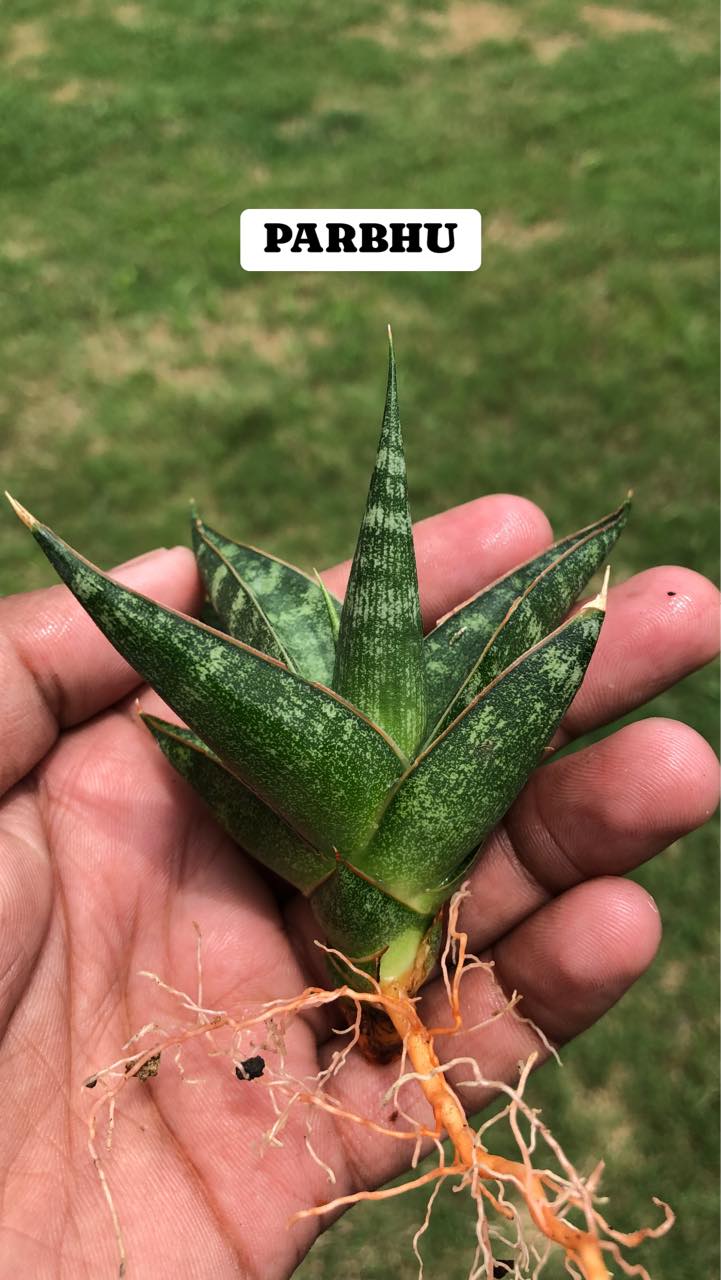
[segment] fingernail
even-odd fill
[[[150,561],[166,553],[167,547],[160,547],[147,552],[128,560],[117,566],[113,572],[130,568]]]

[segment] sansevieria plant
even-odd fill
[[[333,949],[332,976],[337,985],[368,999],[364,1035],[366,1051],[387,1057],[402,1044],[435,1113],[438,1131],[451,1136],[457,1169],[475,1169],[481,1178],[509,1178],[524,1194],[536,1225],[565,1248],[570,1262],[589,1280],[607,1276],[595,1229],[571,1227],[551,1206],[535,1173],[493,1156],[477,1141],[444,1074],[414,998],[436,963],[444,943],[448,903],[467,877],[479,849],[541,759],[582,681],[604,622],[605,591],[569,614],[575,599],[606,560],[627,519],[628,503],[568,537],[484,589],[423,635],[398,404],[395,361],[391,342],[386,400],[376,460],[344,602],[332,597],[319,579],[245,543],[223,536],[192,512],[193,546],[208,598],[204,622],[176,613],[113,581],[20,507],[14,506],[59,574],[110,641],[187,724],[183,728],[146,714],[145,724],[172,765],[196,789],[242,848],[305,895],[314,913],[320,937]]]

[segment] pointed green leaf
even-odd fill
[[[195,789],[230,836],[240,844],[246,852],[305,894],[312,892],[337,866],[335,857],[314,848],[225,768],[221,762],[194,733],[146,713],[141,713],[141,718],[172,765]]]
[[[252,546],[234,541],[225,537],[196,517],[193,522],[194,543],[200,536],[209,546],[214,546],[253,594],[276,637],[296,671],[311,680],[330,685],[335,657],[335,637],[328,611],[328,599],[339,613],[341,604],[321,589],[315,580],[297,568]]]
[[[360,869],[382,883],[409,905],[429,912],[446,899],[446,887],[507,810],[541,756],[580,685],[594,649],[603,619],[604,597],[598,597],[499,676],[418,759],[396,789],[373,840],[354,860]]]
[[[596,568],[606,543],[613,536],[607,532],[595,532],[571,546],[543,570],[521,596],[517,597],[503,621],[488,642],[433,734],[429,738],[429,742],[447,727],[466,706],[498,675],[560,623]]]
[[[399,750],[378,728],[332,692],[299,677],[275,661],[238,642],[119,585],[78,554],[26,512],[24,517],[51,563],[113,645],[237,776],[317,847],[352,851],[365,841],[373,818],[391,785],[408,762]]]
[[[627,521],[630,505],[630,497],[618,509],[594,523],[559,541],[542,553],[491,584],[438,622],[435,628],[426,636],[424,644],[428,700],[428,726],[437,724],[493,634],[502,622],[513,603],[543,571],[569,549],[582,541],[586,543],[588,553],[584,559],[587,571],[587,581],[605,560]],[[582,590],[585,582],[581,582],[578,591]]]
[[[293,664],[261,607],[253,591],[219,547],[205,536],[199,520],[195,518],[192,523],[193,543],[197,564],[212,604],[224,624],[224,629],[233,637],[268,655],[277,659],[293,669]]]
[[[340,622],[333,687],[386,729],[405,751],[412,754],[421,739],[425,724],[425,685],[422,628],[398,403],[395,361],[391,343],[385,408],[378,450]]]

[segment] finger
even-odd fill
[[[712,583],[694,571],[679,567],[660,567],[640,573],[611,591],[604,625],[585,679],[564,721],[559,739],[561,743],[584,734],[643,704],[716,656],[719,649],[719,593]]]
[[[562,1045],[595,1023],[650,966],[661,940],[661,919],[652,895],[634,882],[610,876],[579,885],[547,905],[502,940],[493,950],[498,979],[506,992],[517,990],[524,996],[520,1012],[534,1021],[554,1044]]]
[[[548,904],[501,942],[493,952],[494,974],[479,970],[469,972],[461,987],[465,1031],[435,1041],[442,1062],[462,1057],[474,1060],[486,1081],[517,1082],[519,1063],[536,1052],[539,1065],[549,1054],[543,1042],[525,1018],[531,1018],[549,1040],[559,1045],[579,1034],[611,1008],[651,963],[661,938],[660,917],[651,896],[634,883],[612,878],[580,885]],[[393,1100],[384,1097],[398,1076],[398,1063],[383,1067],[359,1059],[338,1077],[335,1091],[344,1106],[385,1126],[407,1128],[407,1121],[393,1119]],[[407,1166],[410,1154],[400,1142],[368,1134],[360,1125],[339,1126],[347,1145],[349,1159],[359,1185],[381,1184]],[[497,1091],[491,1086],[464,1087],[460,1082],[474,1078],[471,1064],[450,1071],[449,1076],[470,1113],[488,1104]],[[439,982],[435,982],[422,1002],[422,1015],[428,1026],[448,1019],[447,999]],[[403,1109],[417,1120],[432,1124],[430,1111],[413,1081],[399,1094]],[[507,1007],[509,994],[521,992],[520,1017],[507,1010],[485,1027],[471,1028]]]
[[[413,528],[424,625],[429,628],[448,611],[500,576],[539,552],[553,541],[548,519],[533,502],[513,495],[497,494],[480,498],[418,522]],[[352,562],[347,561],[326,571],[322,575],[329,589],[340,597],[344,594]]]
[[[471,897],[465,917],[473,950],[490,945],[547,901],[580,882],[601,876],[626,874],[708,820],[719,801],[719,765],[712,748],[692,728],[675,721],[659,718],[627,725],[603,741],[538,769],[484,850],[470,878]]]
[[[0,605],[0,724],[3,736],[3,751],[0,760],[0,794],[24,775],[51,748],[59,729],[83,721],[130,691],[140,679],[110,645],[66,587],[60,586],[6,598]],[[113,575],[130,587],[181,611],[190,612],[200,603],[199,583],[192,552],[180,547],[169,550],[159,550],[119,568]]]

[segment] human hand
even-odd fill
[[[205,1000],[212,1008],[236,1009],[297,993],[320,975],[310,914],[303,899],[287,896],[223,834],[131,714],[135,696],[151,711],[164,709],[108,644],[64,586],[4,600],[0,605],[1,719],[2,731],[0,834],[0,1170],[3,1186],[0,1258],[7,1275],[102,1277],[116,1273],[116,1247],[109,1216],[86,1145],[89,1096],[80,1085],[94,1069],[117,1058],[130,1034],[172,1007],[137,971],[153,970],[174,987],[192,991],[195,981],[194,920],[202,930]],[[630,725],[590,748],[538,770],[482,853],[462,917],[474,950],[492,954],[502,987],[523,992],[523,1010],[557,1044],[581,1032],[608,1009],[651,962],[661,934],[658,912],[645,890],[619,877],[707,819],[717,802],[718,774],[714,754],[694,730],[657,718]],[[290,1117],[282,1147],[261,1152],[261,1138],[274,1119],[267,1090],[237,1081],[225,1058],[200,1060],[204,1082],[192,1088],[166,1063],[157,1082],[129,1082],[107,1166],[133,1276],[288,1276],[323,1225],[317,1218],[286,1229],[291,1213],[329,1198],[326,1174],[307,1157],[302,1111]],[[577,737],[644,702],[715,655],[717,596],[713,586],[689,569],[650,569],[611,591],[606,622],[586,680],[563,725],[566,738]],[[493,495],[421,523],[416,529],[419,576],[426,624],[550,541],[545,517],[524,500]],[[398,1144],[320,1115],[314,1131],[314,1148],[336,1171],[335,1196],[378,1184],[399,1172],[408,1153]],[[118,573],[120,580],[171,607],[193,613],[201,599],[192,554],[178,548],[144,557]],[[511,1079],[537,1041],[528,1025],[506,1017],[485,1030],[456,1036],[447,1052],[477,1056],[490,1077]],[[335,1081],[336,1098],[387,1124],[380,1101],[395,1072],[356,1058]],[[314,1076],[337,1043],[320,1016],[296,1019],[287,1042],[295,1076]],[[462,991],[467,1025],[480,1021],[496,1001],[487,973],[468,974]],[[430,1022],[441,1020],[442,990],[437,982],[423,996]],[[325,574],[330,589],[342,594],[347,566]]]

